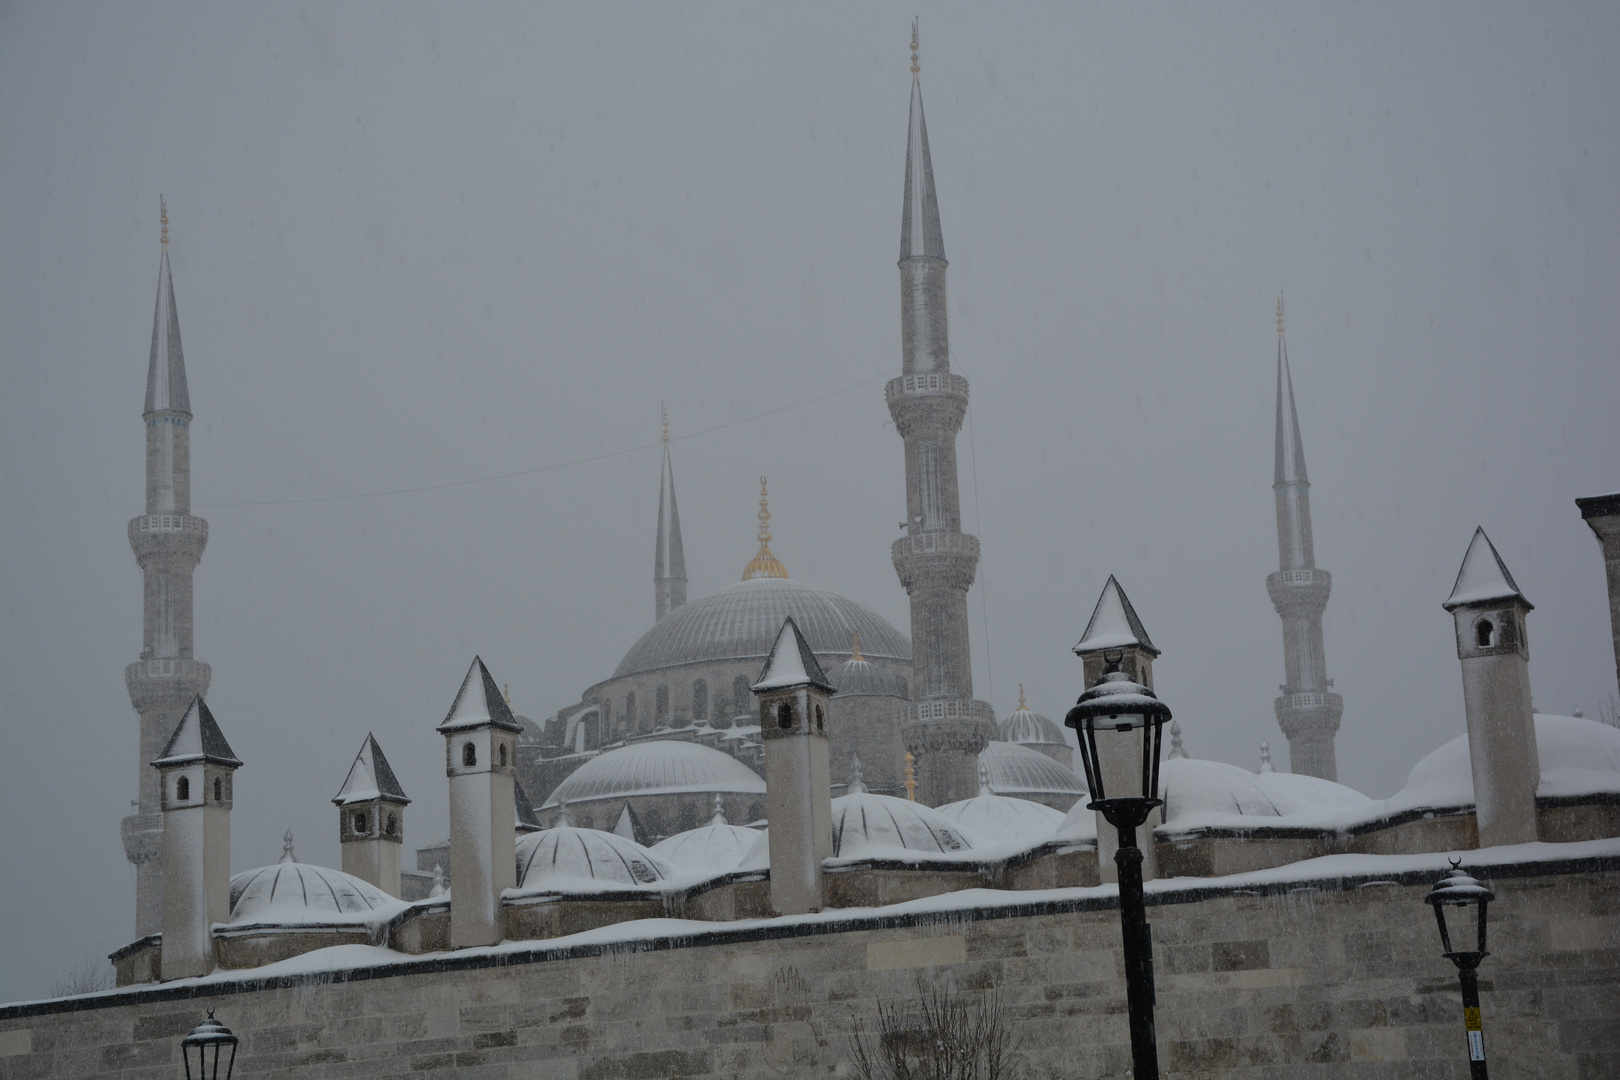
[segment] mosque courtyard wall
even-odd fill
[[[1025,894],[961,893],[880,911],[835,913],[722,926],[664,922],[625,923],[562,941],[505,945],[411,958],[358,946],[316,954],[261,971],[0,1009],[0,1078],[88,1076],[169,1078],[181,1074],[179,1041],[210,1008],[242,1038],[235,1075],[368,1078],[447,1073],[470,1077],[624,1078],[849,1075],[849,1039],[858,1024],[874,1031],[879,1003],[905,1002],[922,983],[998,993],[1022,1046],[1026,1077],[1123,1077],[1129,1067],[1118,912],[1109,888]],[[1401,863],[1364,859],[1356,873],[1310,876],[1310,866],[1206,882],[1160,882],[1148,889],[1156,959],[1158,1035],[1164,1075],[1178,1077],[1434,1078],[1467,1076],[1456,974],[1442,957],[1425,895],[1444,859],[1431,854]],[[1572,847],[1573,859],[1540,844],[1536,861],[1503,861],[1514,849],[1475,853],[1498,897],[1490,912],[1492,954],[1481,969],[1486,1046],[1499,1076],[1577,1079],[1620,1075],[1620,846],[1606,841]]]

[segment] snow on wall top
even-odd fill
[[[1466,553],[1450,596],[1443,604],[1445,610],[1450,611],[1460,606],[1506,599],[1516,599],[1524,603],[1527,608],[1534,608],[1519,589],[1482,527],[1477,527]]]
[[[1152,643],[1127,597],[1113,575],[1110,575],[1080,641],[1074,646],[1073,651],[1080,654],[1138,646],[1156,657],[1161,653]]]

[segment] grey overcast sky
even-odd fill
[[[1532,681],[1540,710],[1593,713],[1616,692],[1600,554],[1572,499],[1620,488],[1620,64],[1620,5],[1470,4],[1012,5],[5,4],[0,10],[0,476],[0,724],[0,1000],[27,997],[133,936],[133,881],[117,826],[136,790],[136,722],[121,676],[140,649],[140,585],[124,526],[143,506],[142,408],[164,193],[193,410],[194,500],[213,531],[196,579],[197,655],[214,666],[210,705],[239,756],[231,860],[238,871],[274,861],[289,827],[305,862],[338,862],[333,795],[366,730],[375,731],[409,794],[408,847],[448,833],[438,723],[475,651],[531,718],[576,701],[651,623],[659,402],[668,402],[693,597],[735,581],[753,552],[758,475],[769,475],[776,551],[791,572],[910,623],[887,552],[904,512],[902,453],[881,393],[900,361],[897,258],[912,14],[922,16],[922,76],[950,273],[953,363],[973,381],[970,420],[959,441],[966,527],[983,537],[983,566],[971,597],[975,689],[1005,714],[1024,683],[1033,708],[1058,717],[1082,687],[1072,647],[1108,574],[1117,574],[1163,653],[1155,674],[1194,754],[1255,767],[1263,738],[1285,759],[1271,704],[1282,676],[1280,629],[1263,584],[1277,557],[1271,485],[1276,293],[1286,290],[1290,351],[1311,478],[1318,563],[1335,577],[1325,622],[1328,668],[1344,698],[1340,779],[1377,797],[1398,790],[1415,760],[1463,730],[1460,682],[1444,600],[1475,525],[1484,525],[1531,600]]]

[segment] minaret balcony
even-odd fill
[[[891,380],[886,385],[886,399],[890,401],[906,396],[926,394],[947,394],[964,398],[968,397],[968,379],[947,371],[902,375]]]
[[[162,555],[177,555],[190,558],[194,564],[201,556],[208,540],[208,524],[206,520],[187,514],[152,514],[138,516],[130,520],[127,530],[129,542],[138,562],[150,557]]]
[[[1267,576],[1267,590],[1279,615],[1286,616],[1298,615],[1319,617],[1327,602],[1331,591],[1331,573],[1317,569],[1292,569],[1275,572]]]
[[[902,585],[908,594],[918,587],[942,587],[965,591],[973,584],[979,559],[979,540],[973,535],[958,532],[929,531],[900,537],[891,545],[891,556]]]
[[[136,711],[142,711],[154,707],[184,709],[194,695],[206,693],[211,681],[210,664],[193,659],[170,657],[141,660],[127,666],[125,676],[126,686]]]

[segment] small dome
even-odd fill
[[[239,873],[230,879],[230,922],[234,924],[350,921],[344,916],[390,915],[403,903],[366,882],[337,870],[289,861],[283,861],[273,865]]]
[[[988,843],[1016,841],[1039,841],[1050,837],[1064,820],[1064,814],[1047,806],[1025,799],[1006,797],[984,789],[977,797],[937,807],[938,813],[956,822],[963,830],[979,840]]]
[[[991,741],[979,755],[979,761],[989,784],[996,793],[1009,796],[1036,795],[1060,795],[1078,797],[1085,794],[1085,784],[1074,772],[1043,754],[1026,746],[1004,741]]]
[[[898,678],[857,654],[832,670],[829,680],[836,689],[835,697],[866,696],[885,696],[903,698]]]
[[[957,823],[925,805],[904,799],[865,792],[857,792],[832,800],[833,852],[839,858],[881,857],[895,849],[924,854],[952,853],[970,850],[974,845]]]
[[[575,803],[611,797],[688,792],[729,792],[764,793],[766,784],[756,772],[726,753],[692,742],[662,739],[633,744],[604,753],[578,768],[553,791],[542,809],[556,808],[564,801]]]
[[[1374,802],[1355,790],[1327,780],[1300,775],[1274,772],[1252,773],[1240,767],[1220,762],[1174,757],[1161,763],[1161,792],[1165,802],[1165,823],[1190,826],[1211,815],[1230,815],[1274,818],[1371,807]]]
[[[632,840],[607,832],[570,826],[560,826],[524,836],[516,845],[518,888],[527,890],[579,882],[650,887],[670,877],[673,869],[660,858]]]
[[[743,661],[763,665],[786,618],[791,615],[815,654],[828,664],[848,653],[853,635],[858,634],[867,655],[909,664],[913,656],[908,638],[876,612],[835,593],[795,580],[771,576],[742,581],[675,609],[645,633],[626,654],[611,678],[617,679],[643,672],[700,662]]]
[[[735,869],[761,835],[759,830],[723,823],[714,823],[668,837],[652,847],[651,852],[682,870],[703,871],[727,871]]]
[[[1035,744],[1067,744],[1059,725],[1050,719],[1022,706],[999,721],[1000,740],[1008,743],[1028,745]]]
[[[1541,796],[1569,796],[1620,791],[1620,730],[1588,719],[1535,713],[1534,718],[1538,761],[1542,773],[1537,791]],[[1406,785],[1379,808],[1390,813],[1415,808],[1448,808],[1474,805],[1475,801],[1467,736],[1462,734],[1433,751],[1413,766]]]

